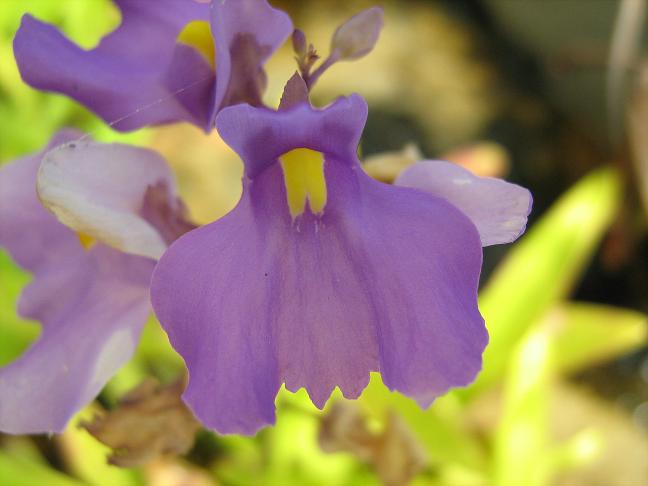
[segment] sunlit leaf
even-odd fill
[[[548,427],[551,362],[551,336],[545,327],[530,333],[521,341],[508,365],[504,394],[503,415],[495,431],[494,444],[494,484],[501,486],[542,486],[548,484],[549,453],[548,448]]]
[[[570,303],[559,306],[548,317],[556,328],[555,346],[556,350],[555,366],[558,370],[568,372],[577,371],[612,358],[625,354],[646,344],[648,336],[648,316],[638,312],[624,309],[600,305],[579,303],[575,304]]]
[[[282,389],[278,399],[279,411],[275,428],[267,431],[263,438],[268,454],[267,469],[262,479],[269,484],[279,484],[289,477],[296,484],[326,485],[331,484],[348,484],[350,478],[361,471],[361,466],[347,453],[327,454],[321,448],[318,442],[318,435],[320,424],[320,413],[315,411],[305,391],[301,390],[294,394]],[[379,484],[368,475],[366,485]]]
[[[21,354],[22,352],[39,334],[39,326],[31,321],[24,320],[17,315],[16,310],[17,301],[22,289],[29,281],[29,275],[18,268],[11,260],[6,252],[0,249],[0,336],[0,366],[7,364]]]
[[[35,460],[28,454],[22,454],[21,451],[12,451],[5,448],[0,454],[0,483],[12,486],[33,486],[37,485],[58,486],[86,486],[85,483],[76,480],[71,477],[57,471],[47,465]]]
[[[418,486],[419,484],[422,486],[446,486],[450,485],[455,486],[492,486],[490,479],[485,477],[480,473],[474,471],[460,466],[449,463],[442,464],[437,480],[432,483],[429,482],[429,480],[418,483],[415,482],[413,486]]]

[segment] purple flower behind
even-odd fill
[[[84,219],[73,213],[80,211],[87,217],[87,207],[65,207],[75,191],[94,200],[94,208],[104,206],[101,216],[111,215],[104,204],[118,200],[101,193],[107,189],[96,181],[110,175],[110,165],[127,181],[113,188],[120,196],[119,210],[124,213],[129,210],[128,202],[140,200],[131,207],[134,211],[140,209],[150,217],[152,226],[169,229],[161,232],[162,237],[174,228],[179,232],[186,230],[186,224],[180,225],[176,216],[171,216],[168,201],[174,201],[172,175],[163,161],[147,151],[127,147],[75,142],[49,152],[53,148],[80,137],[79,132],[63,131],[56,135],[43,151],[0,167],[0,243],[20,266],[33,274],[33,279],[20,296],[18,311],[23,317],[40,321],[43,328],[39,339],[16,360],[0,369],[0,431],[19,434],[62,431],[71,416],[96,396],[109,378],[130,358],[136,347],[141,329],[149,314],[149,282],[155,263],[153,259],[124,253],[96,241],[85,248],[81,240],[88,242],[89,234],[81,238],[42,206],[36,192],[36,182],[39,169],[48,173],[47,196],[57,203],[55,210],[66,215],[74,222]],[[84,149],[95,158],[82,164],[69,154],[78,155],[82,161]],[[106,157],[99,157],[102,151],[119,155],[122,166]],[[47,163],[48,159],[64,177],[58,179]],[[142,166],[150,179],[134,177],[143,173]],[[165,198],[160,196],[161,186],[166,187]]]
[[[370,179],[361,169],[355,152],[367,115],[366,103],[357,95],[341,99],[322,111],[303,103],[281,112],[241,105],[224,109],[217,118],[218,132],[246,163],[242,197],[236,208],[220,220],[183,235],[162,257],[152,279],[152,304],[174,347],[186,360],[191,377],[184,398],[201,422],[222,433],[252,433],[275,420],[274,398],[282,382],[291,391],[305,386],[316,406],[322,407],[337,385],[346,397],[356,398],[368,383],[370,371],[380,371],[386,385],[416,399],[424,407],[452,387],[470,384],[481,367],[481,355],[489,337],[477,307],[477,289],[482,259],[479,233],[470,219],[448,201],[417,190],[386,185]],[[311,186],[290,180],[292,170],[300,170],[309,165]],[[323,157],[323,166],[305,159],[313,155]],[[289,170],[290,153],[299,155]]]
[[[209,131],[218,110],[228,104],[244,101],[257,104],[266,85],[262,66],[292,31],[292,23],[286,14],[269,6],[266,0],[219,0],[210,4],[187,0],[114,0],[122,12],[122,23],[116,30],[104,37],[96,48],[86,51],[72,43],[55,28],[28,15],[24,16],[14,41],[14,52],[23,80],[35,88],[65,94],[86,106],[119,130],[128,131],[148,125],[187,121]],[[189,25],[191,31],[185,40],[182,35]]]

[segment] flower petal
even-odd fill
[[[280,165],[276,164],[244,183],[243,197],[238,206],[221,220],[190,232],[175,242],[158,262],[152,281],[152,304],[173,345],[186,361],[191,377],[184,398],[201,422],[222,433],[251,433],[274,420],[274,397],[281,381],[291,390],[305,386],[317,406],[322,407],[336,385],[348,397],[357,397],[367,384],[370,370],[381,370],[386,385],[416,398],[424,406],[451,387],[469,384],[481,367],[481,355],[488,337],[477,307],[477,288],[481,262],[481,246],[474,225],[459,211],[445,201],[417,191],[392,187],[373,181],[360,170],[357,159],[344,162],[329,154],[324,165],[330,197],[322,217],[307,212],[294,222],[288,212]]]
[[[341,160],[355,160],[355,154],[367,116],[367,104],[358,94],[344,98],[340,98],[323,110],[316,110],[305,103],[278,112],[241,105],[226,108],[219,113],[216,122],[217,129],[223,140],[245,161],[247,177],[253,177],[275,162],[279,156],[295,148],[306,147],[318,151],[336,155]]]
[[[279,110],[286,110],[303,103],[309,103],[309,95],[308,88],[303,79],[298,72],[295,72],[287,82],[284,88],[279,105]]]
[[[202,423],[223,433],[238,433],[251,434],[266,424],[274,423],[274,399],[280,385],[271,322],[262,316],[271,310],[264,298],[271,282],[262,278],[264,269],[247,250],[257,242],[255,225],[244,218],[236,218],[236,210],[218,221],[218,231],[213,225],[204,226],[183,236],[163,256],[152,281],[151,299],[157,316],[168,324],[165,328],[174,347],[184,357],[191,377],[183,398]],[[178,265],[187,265],[184,278],[178,274]],[[223,265],[217,269],[204,267],[213,263]],[[222,252],[223,258],[213,257]]]
[[[500,179],[476,176],[469,171],[453,163],[436,160],[425,160],[417,163],[403,171],[395,181],[395,185],[419,189],[438,197],[444,198],[468,216],[478,229],[483,246],[498,244],[509,243],[517,239],[525,230],[528,216],[532,206],[532,195],[527,189]]]
[[[213,94],[213,72],[207,61],[194,49],[177,44],[176,38],[186,24],[194,20],[208,20],[208,6],[191,0],[158,0],[154,2],[135,0],[117,0],[122,16],[122,23],[117,29],[105,37],[96,48],[86,51],[68,40],[53,26],[39,21],[26,14],[14,39],[14,52],[23,80],[35,88],[65,94],[86,106],[108,122],[119,121],[113,126],[120,130],[132,130],[148,125],[185,120],[206,128],[208,124],[208,112]],[[175,93],[179,88],[187,88],[181,93]]]
[[[36,343],[14,362],[0,369],[0,430],[15,434],[61,432],[72,415],[95,397],[108,380],[130,357],[135,349],[141,329],[149,312],[148,295],[148,283],[154,264],[149,260],[120,253],[98,244],[86,253],[80,248],[76,256],[60,260],[55,270],[38,274],[22,296],[23,306],[29,309],[29,317],[42,319],[43,331]]]
[[[6,248],[14,260],[22,267],[32,272],[37,272],[56,263],[58,259],[82,250],[77,237],[54,218],[42,205],[38,199],[36,191],[36,175],[43,156],[46,152],[59,145],[79,138],[83,134],[73,130],[60,130],[42,151],[7,164],[0,167],[0,246]],[[40,228],[39,232],[34,232],[34,228]]]
[[[157,259],[166,249],[167,243],[158,229],[141,215],[147,189],[160,185],[166,188],[170,198],[174,198],[174,180],[170,169],[164,160],[153,151],[119,144],[103,144],[91,142],[74,142],[62,146],[46,154],[41,165],[38,176],[38,193],[43,204],[55,214],[61,222],[74,230],[127,253]]]
[[[220,109],[228,105],[244,102],[260,105],[261,89],[265,87],[265,76],[261,67],[276,50],[291,34],[293,30],[291,19],[286,13],[270,6],[266,0],[219,0],[211,4],[211,26],[216,49],[216,65],[218,80],[216,88],[214,105],[211,119],[213,120]]]

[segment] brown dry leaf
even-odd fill
[[[196,432],[200,429],[200,424],[182,401],[180,397],[185,385],[182,380],[162,387],[154,379],[147,379],[132,391],[123,397],[118,407],[104,415],[95,417],[92,422],[80,424],[94,437],[114,450],[114,454],[109,457],[109,463],[121,467],[135,467],[165,455],[175,455],[187,452],[193,445]]]
[[[394,413],[388,414],[384,429],[380,431],[372,431],[358,406],[347,403],[339,402],[334,404],[322,420],[319,437],[320,446],[326,452],[349,452],[362,461],[370,464],[385,485],[394,486],[408,484],[427,464],[426,450],[420,445],[402,418]]]

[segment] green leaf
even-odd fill
[[[529,334],[521,341],[509,363],[504,392],[503,415],[495,431],[494,450],[494,484],[501,486],[517,486],[521,484],[528,486],[542,486],[548,483],[551,454],[548,448],[548,425],[550,382],[552,367],[552,345],[550,332],[543,326]]]
[[[39,333],[40,326],[32,321],[24,320],[17,315],[16,308],[18,298],[22,289],[30,279],[29,275],[18,268],[11,260],[6,252],[0,249],[0,337],[0,366],[7,364],[20,355],[23,351],[36,337]]]
[[[66,465],[66,469],[92,486],[137,486],[141,483],[136,472],[131,469],[124,469],[108,464],[107,457],[112,452],[110,448],[102,444],[94,438],[84,429],[78,425],[82,420],[90,421],[95,414],[99,412],[98,408],[94,405],[90,405],[74,417],[64,432],[55,438],[59,445]]]
[[[513,347],[530,327],[559,302],[567,297],[592,256],[606,230],[614,219],[620,200],[620,182],[618,173],[610,168],[595,170],[580,181],[565,194],[557,202],[514,247],[506,260],[498,269],[480,295],[480,308],[485,318],[490,335],[490,343],[484,355],[484,368],[472,391],[490,384],[501,377]]]
[[[320,425],[319,414],[303,389],[293,394],[283,388],[278,399],[279,411],[275,428],[269,429],[263,438],[268,452],[267,465],[262,478],[270,484],[280,484],[290,477],[294,484],[324,485],[335,484],[349,484],[353,476],[358,473],[358,463],[349,453],[330,453],[323,452],[318,442],[318,434]],[[378,484],[375,480],[364,484]]]
[[[593,426],[582,430],[554,449],[551,455],[551,469],[556,473],[579,469],[590,465],[600,457],[608,444],[605,443],[605,434]]]
[[[73,478],[53,469],[36,458],[32,457],[34,451],[22,447],[12,448],[5,447],[0,453],[0,480],[1,484],[9,486],[32,486],[36,485],[59,486],[88,486],[83,483]]]
[[[601,305],[580,303],[576,304],[570,304],[561,305],[549,314],[548,318],[556,329],[555,343],[556,351],[556,369],[565,372],[574,372],[627,353],[646,344],[648,336],[648,315],[625,309]]]

